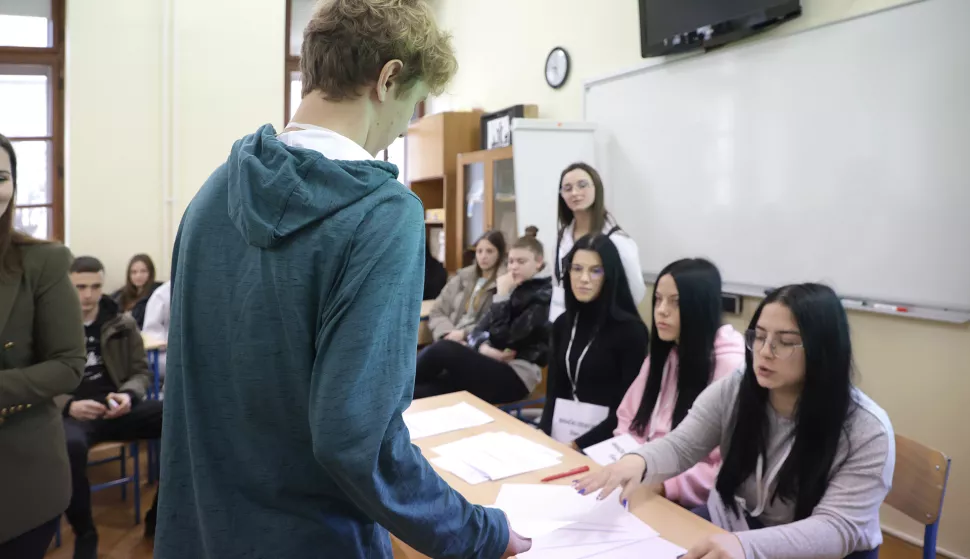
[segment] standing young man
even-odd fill
[[[527,550],[529,543],[511,533],[502,512],[470,504],[442,481],[411,443],[401,415],[411,402],[424,265],[424,222],[421,201],[396,180],[397,168],[372,157],[405,131],[416,104],[432,91],[440,91],[457,69],[449,38],[438,29],[424,0],[331,0],[322,4],[305,30],[301,61],[304,97],[293,122],[280,135],[269,125],[235,143],[226,163],[214,172],[187,209],[175,245],[159,521],[155,552],[157,559],[231,559],[277,557],[390,558],[389,530],[421,552],[435,558],[510,557]]]
[[[98,539],[92,514],[90,486],[87,477],[88,450],[96,443],[111,441],[151,440],[160,438],[162,427],[162,401],[146,400],[146,391],[153,382],[140,332],[134,319],[120,312],[119,306],[109,297],[103,295],[104,268],[100,261],[93,257],[83,256],[77,258],[70,267],[70,278],[79,295],[86,342],[87,359],[81,383],[73,393],[54,399],[63,409],[64,425],[72,476],[73,489],[70,504],[65,514],[75,533],[75,559],[97,559]],[[146,518],[146,536],[154,535],[156,510],[154,503]]]

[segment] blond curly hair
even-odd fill
[[[394,59],[402,61],[403,65],[398,95],[405,93],[421,80],[428,85],[432,94],[439,94],[458,70],[450,35],[439,29],[432,10],[425,0],[321,0],[304,32],[300,66],[302,77],[302,97],[318,89],[330,102],[357,98],[362,88],[375,82],[385,64]]]

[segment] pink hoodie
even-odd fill
[[[614,432],[617,436],[630,433],[641,444],[647,442],[647,433],[653,439],[661,438],[671,431],[672,416],[676,402],[679,358],[675,347],[670,352],[663,373],[661,391],[650,422],[647,426],[644,437],[630,431],[631,424],[640,406],[649,373],[649,356],[644,362],[639,374],[625,395],[617,411],[618,426]],[[666,498],[689,508],[704,505],[713,486],[721,463],[720,448],[713,451],[707,458],[684,473],[664,482]],[[717,332],[714,345],[715,355],[713,382],[743,367],[745,362],[744,337],[730,325],[724,325]]]

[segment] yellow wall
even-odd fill
[[[582,118],[583,81],[640,64],[637,2],[593,2],[576,0],[439,0],[435,3],[441,24],[453,32],[461,69],[447,94],[430,103],[434,111],[478,108],[494,110],[521,103],[537,103],[541,117],[576,121]],[[940,547],[970,557],[970,531],[961,528],[970,520],[970,444],[966,434],[961,434],[966,403],[970,394],[970,328],[850,312],[861,387],[887,410],[898,432],[949,453],[954,462],[941,530]],[[803,0],[804,16],[774,33],[783,33],[827,23],[903,3],[908,0]],[[553,90],[545,84],[543,70],[546,54],[555,46],[566,47],[572,59],[571,76],[563,89]],[[884,525],[921,537],[921,527],[890,512],[883,513]],[[746,300],[747,316],[729,320],[740,329],[745,326],[758,301]]]
[[[106,264],[109,289],[124,282],[124,270],[130,256],[141,251],[150,254],[158,267],[159,277],[167,279],[172,242],[183,210],[209,174],[225,160],[234,141],[264,123],[282,124],[285,3],[258,0],[74,0],[68,2],[66,81],[67,103],[67,241],[75,254],[95,254]]]

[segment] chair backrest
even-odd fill
[[[885,503],[924,525],[931,525],[937,522],[941,512],[951,460],[940,451],[934,450],[904,436],[895,435],[896,455],[892,489],[886,499]]]

